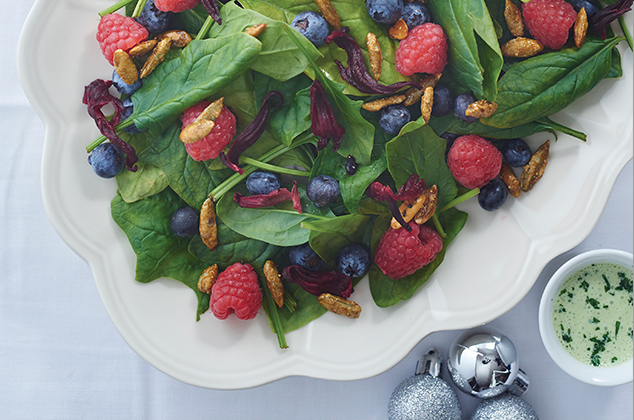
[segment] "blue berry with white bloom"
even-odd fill
[[[192,236],[199,233],[199,213],[194,208],[187,206],[178,209],[174,212],[170,220],[170,227],[174,235],[181,238]]]
[[[446,86],[442,85],[437,85],[434,89],[433,102],[431,114],[438,117],[444,116],[448,114],[452,111],[454,104],[454,99],[453,95],[450,90]]]
[[[402,11],[401,17],[405,22],[409,30],[410,30],[417,26],[427,23],[432,22],[431,14],[428,8],[422,3],[418,1],[412,2],[405,2]]]
[[[522,167],[528,163],[532,155],[529,145],[523,140],[519,138],[515,138],[506,141],[501,149],[504,158],[508,165],[514,167]]]
[[[336,263],[338,271],[351,277],[361,277],[367,273],[370,267],[371,263],[370,255],[367,249],[363,246],[357,243],[353,243],[341,249],[337,255]]]
[[[125,165],[125,156],[111,143],[102,143],[92,151],[88,158],[88,162],[92,167],[95,173],[102,178],[112,178],[118,175],[123,169]]]
[[[316,207],[321,208],[335,202],[340,196],[340,188],[337,180],[327,175],[318,175],[312,178],[311,178],[306,187],[306,195]]]
[[[139,77],[136,82],[132,84],[128,84],[124,82],[114,69],[112,76],[113,85],[120,94],[129,96],[136,92],[140,88],[142,87],[142,81]]]
[[[304,244],[291,247],[289,253],[289,259],[292,265],[298,265],[305,269],[312,271],[318,271],[322,267],[324,260],[310,247],[309,243],[304,243]]]
[[[409,110],[403,104],[397,104],[393,105],[390,105],[380,110],[379,126],[387,133],[393,136],[398,134],[404,125],[410,121],[411,117]]]
[[[476,118],[465,115],[467,109],[470,104],[476,101],[474,96],[468,93],[457,95],[454,101],[454,115],[458,118],[468,123],[475,122]]]
[[[161,33],[166,31],[170,27],[173,16],[173,12],[165,12],[158,9],[155,5],[153,0],[147,0],[147,1],[140,15],[136,20],[140,24],[146,28],[151,33]]]
[[[390,25],[396,22],[401,16],[403,8],[403,0],[366,0],[366,8],[367,12],[372,19],[378,23]]]
[[[249,175],[246,181],[246,185],[248,192],[252,195],[268,194],[269,193],[279,189],[280,187],[280,183],[279,179],[275,174],[267,172],[260,171],[256,171]]]
[[[578,13],[582,8],[585,8],[586,14],[589,19],[593,17],[599,10],[598,6],[594,2],[590,0],[570,0],[571,4]]]
[[[303,35],[312,43],[318,48],[324,42],[328,35],[328,23],[322,16],[314,12],[309,11],[305,11],[298,14],[291,23],[291,26],[301,33]]]
[[[496,178],[491,181],[480,189],[478,196],[478,202],[483,210],[492,211],[499,209],[506,201],[508,194],[508,188],[504,182]]]

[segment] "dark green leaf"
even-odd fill
[[[161,192],[168,186],[168,181],[164,172],[156,166],[148,163],[138,162],[138,170],[134,172],[126,170],[121,172],[116,178],[119,193],[124,201],[128,203],[134,202]]]
[[[322,220],[308,220],[302,223],[304,228],[311,229],[309,240],[311,248],[323,259],[328,262],[334,261],[337,253],[343,247],[352,243],[357,243],[361,242],[364,233],[364,229],[371,217],[359,214],[349,214],[330,219],[326,221]]]

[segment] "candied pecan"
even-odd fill
[[[363,104],[362,107],[366,110],[371,112],[375,112],[379,111],[383,108],[390,105],[402,103],[406,99],[406,95],[395,95],[393,96],[379,99],[369,102]]]
[[[132,57],[140,57],[150,53],[154,49],[158,43],[158,39],[150,39],[152,40],[147,40],[139,43],[130,49],[127,53]]]
[[[263,266],[263,270],[269,291],[271,292],[271,295],[277,306],[281,308],[284,303],[284,289],[280,274],[275,264],[272,260],[267,260]]]
[[[117,73],[123,82],[129,85],[133,84],[138,80],[139,74],[138,70],[134,61],[126,51],[119,49],[114,52],[113,57],[113,62],[114,68]]]
[[[522,191],[526,192],[532,189],[537,182],[542,177],[549,158],[549,139],[546,142],[539,146],[539,147],[532,156],[528,164],[524,166],[524,170],[520,178],[520,186]]]
[[[329,311],[339,315],[343,315],[354,319],[358,318],[362,309],[359,304],[353,301],[327,293],[323,293],[318,296],[318,303],[323,307]]]
[[[197,285],[199,291],[206,294],[210,294],[212,287],[216,280],[218,275],[218,264],[213,264],[213,265],[205,269],[199,278]]]
[[[337,67],[342,78],[362,93],[384,95],[393,94],[407,86],[415,86],[420,88],[420,84],[413,81],[400,82],[389,85],[383,85],[378,83],[369,73],[366,66],[361,49],[354,39],[348,33],[348,27],[342,29],[333,31],[326,39],[326,43],[329,44],[333,41],[341,48],[345,50],[348,58],[348,66],[346,69],[339,60],[334,60]]]
[[[432,75],[428,75],[419,81],[421,88],[412,87],[405,92],[406,98],[403,104],[406,106],[410,106],[414,104],[420,100],[423,94],[426,87],[435,87],[440,79],[442,73],[440,74]]]
[[[408,29],[407,25],[402,18],[396,21],[392,27],[388,31],[390,37],[397,40],[401,40],[405,38],[408,34]]]
[[[491,116],[496,111],[498,107],[497,103],[486,100],[478,100],[468,105],[468,106],[465,112],[465,116],[476,118],[485,118]]]
[[[431,113],[433,105],[434,93],[434,87],[426,87],[423,94],[421,98],[421,116],[427,125],[431,117]]]
[[[505,0],[504,17],[508,28],[511,34],[515,37],[520,37],[524,35],[525,28],[524,25],[521,11],[519,9],[511,0]]]
[[[574,24],[574,41],[577,48],[581,48],[584,42],[587,33],[588,25],[588,19],[587,14],[585,8],[581,8],[578,13],[576,20]]]
[[[252,36],[256,37],[262,33],[266,27],[267,25],[266,23],[262,23],[250,27],[245,30],[246,33]]]
[[[438,192],[436,185],[433,186],[424,190],[422,194],[426,199],[416,215],[414,219],[415,223],[421,225],[427,222],[434,214],[437,208]]]
[[[318,139],[317,150],[321,150],[332,140],[333,151],[337,151],[340,145],[345,129],[338,124],[335,118],[333,109],[328,101],[324,88],[319,80],[315,79],[310,89],[310,97],[311,103],[310,107],[311,121],[311,130]]]
[[[409,225],[403,218],[397,204],[397,201],[404,201],[416,198],[426,188],[424,180],[420,178],[416,174],[412,174],[404,184],[394,193],[389,186],[385,186],[375,181],[367,188],[366,192],[369,197],[376,201],[387,201],[388,205],[393,216],[406,230],[411,231],[412,229]]]
[[[150,55],[145,62],[141,70],[140,75],[141,78],[144,78],[150,75],[156,68],[164,59],[168,51],[170,50],[172,42],[171,38],[167,37],[161,39],[156,46],[152,51]]]
[[[215,121],[218,117],[223,109],[224,97],[223,97],[209,104],[196,119],[182,130],[178,138],[185,144],[193,143],[200,140],[209,134],[212,130],[215,124]]]
[[[499,175],[500,179],[505,183],[510,194],[516,198],[520,196],[520,186],[519,182],[512,169],[508,164],[502,163]]]
[[[199,219],[199,232],[203,242],[210,250],[214,250],[218,244],[216,216],[214,204],[211,198],[207,198],[202,206]]]
[[[341,29],[340,19],[330,0],[315,0],[318,7],[323,17],[331,26],[337,30]]]
[[[522,37],[518,37],[510,40],[501,46],[501,51],[504,57],[527,58],[536,55],[544,49],[544,45],[540,42],[534,39]]]
[[[375,79],[378,81],[381,75],[382,67],[382,62],[383,60],[381,47],[377,37],[374,33],[369,32],[366,36],[366,46],[368,51],[370,66]]]
[[[180,30],[169,30],[157,36],[157,40],[161,40],[165,38],[170,38],[172,42],[170,46],[178,48],[183,48],[189,44],[193,39],[186,31]]]
[[[308,293],[318,296],[324,293],[329,293],[346,298],[350,296],[352,292],[352,283],[350,277],[338,271],[332,271],[324,272],[312,271],[305,269],[298,265],[289,265],[283,269],[282,275],[288,282],[300,285]]]

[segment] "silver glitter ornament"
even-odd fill
[[[511,394],[502,394],[500,396],[485,400],[480,403],[471,417],[471,420],[540,420],[532,406],[521,398]]]
[[[467,331],[458,337],[450,347],[447,366],[453,381],[461,391],[480,398],[491,398],[506,392],[516,395],[521,395],[528,387],[528,379],[525,373],[519,369],[519,358],[515,347],[511,341],[498,330],[488,327],[481,327]]]
[[[461,420],[460,404],[456,394],[446,381],[439,377],[441,370],[441,359],[439,354],[434,348],[427,352],[417,364],[415,375],[406,379],[397,386],[391,395],[388,406],[388,420]]]

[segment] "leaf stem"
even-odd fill
[[[441,213],[449,209],[454,207],[459,204],[479,194],[480,190],[479,188],[475,188],[455,198],[449,202],[438,211],[437,213]]]
[[[575,130],[571,128],[558,123],[554,121],[547,117],[536,120],[536,122],[546,125],[552,128],[552,129],[579,139],[583,141],[587,141],[587,137],[585,133]]]
[[[135,0],[120,0],[120,1],[116,3],[108,8],[100,12],[99,11],[99,16],[102,17],[108,14],[115,12]]]
[[[102,135],[96,139],[86,147],[86,151],[89,153],[102,143],[108,139]],[[120,122],[115,128],[115,132],[118,134],[122,132],[124,128],[129,126],[133,124],[133,118],[128,118],[125,120]]]
[[[268,171],[293,176],[303,177],[307,177],[311,174],[308,171],[296,170],[282,167],[266,163],[244,156],[239,156],[240,163],[248,164],[257,168]]]
[[[195,40],[200,40],[205,38],[214,21],[211,16],[208,16],[205,21],[195,38]]]
[[[621,14],[618,19],[620,27],[621,27],[623,34],[625,37],[630,49],[634,51],[634,48],[632,36],[626,24],[623,16]]]
[[[273,330],[277,335],[279,347],[282,349],[288,348],[285,338],[284,331],[278,311],[278,309],[273,299],[266,283],[258,276],[260,280],[261,286],[263,290],[264,299],[266,302],[268,309],[268,313],[271,324]]]
[[[297,301],[292,294],[285,292],[284,295],[284,307],[291,313],[292,313],[296,310],[297,306]]]
[[[131,16],[132,18],[136,18],[139,17],[144,8],[147,1],[148,0],[139,0]]]
[[[437,212],[433,214],[432,219],[438,233],[443,239],[447,237],[447,235],[439,220]]]

